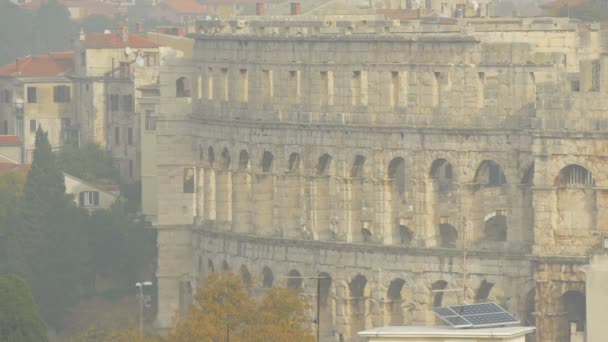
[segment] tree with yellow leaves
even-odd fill
[[[280,288],[271,288],[261,301],[254,300],[247,286],[243,284],[240,277],[232,274],[221,275],[212,273],[203,280],[204,286],[197,290],[194,304],[185,316],[179,318],[168,338],[169,341],[192,342],[260,342],[297,341],[306,342],[314,340],[306,326],[307,318],[305,314],[307,306],[300,298],[297,291]]]

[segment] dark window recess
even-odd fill
[[[89,207],[98,206],[99,204],[99,192],[97,191],[83,191],[79,193],[79,206],[84,207]]]
[[[127,133],[127,140],[129,145],[133,145],[133,128],[128,128]]]
[[[156,119],[154,118],[153,111],[150,110],[146,110],[145,115],[145,129],[148,130],[155,130],[156,128]]]
[[[30,120],[30,132],[36,132],[37,128],[37,124],[36,120],[32,120],[34,119]]]
[[[183,183],[183,192],[186,193],[194,193],[195,188],[194,177],[194,169],[192,168],[184,168]]]
[[[119,107],[119,95],[115,94],[111,94],[110,96],[109,94],[109,106],[111,111],[118,111]]]
[[[130,93],[129,95],[123,95],[122,102],[122,110],[125,112],[132,112],[133,110],[133,97]]]
[[[120,144],[120,129],[119,127],[115,127],[115,144],[118,145]]]
[[[53,90],[54,102],[57,103],[63,103],[70,102],[70,87],[66,86],[55,86]]]
[[[129,160],[129,165],[128,163],[129,170],[128,168],[129,172],[129,177],[132,178],[133,176],[133,160]]]
[[[12,95],[10,90],[6,89],[5,88],[2,92],[2,96],[1,99],[3,103],[11,103],[11,99]]]
[[[35,87],[28,87],[27,90],[27,102],[30,103],[37,103],[37,88]]]

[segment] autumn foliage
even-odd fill
[[[187,314],[179,318],[168,337],[168,341],[193,342],[244,342],[315,341],[308,329],[306,311],[308,307],[299,296],[299,292],[283,288],[273,288],[260,300],[253,299],[248,287],[243,284],[240,277],[232,274],[211,274],[203,280],[204,286],[198,289],[194,299],[194,303]]]

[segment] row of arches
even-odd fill
[[[304,276],[298,269],[292,269],[281,275],[275,275],[270,266],[264,266],[259,277],[253,277],[247,266],[243,264],[237,269],[244,283],[259,290],[271,288],[279,283],[290,289],[303,291],[304,296],[316,310],[316,295],[318,286],[318,293],[319,313],[322,324],[321,331],[323,336],[334,336],[337,332],[347,336],[355,336],[358,331],[369,328],[374,324],[370,319],[372,312],[380,312],[384,325],[402,325],[407,323],[411,318],[412,311],[429,310],[433,307],[456,304],[454,297],[449,303],[444,303],[445,292],[450,286],[448,282],[440,279],[428,284],[429,298],[426,306],[422,307],[412,301],[411,294],[407,288],[415,285],[399,277],[392,279],[384,288],[385,293],[379,293],[375,288],[379,286],[375,282],[370,287],[370,281],[365,274],[358,273],[349,279],[334,279],[330,273],[326,272]],[[495,284],[484,278],[476,289],[474,300],[478,302],[487,302]],[[348,323],[343,326],[337,326],[336,316],[343,314]],[[215,272],[212,259],[208,259],[208,268],[200,272]],[[222,261],[222,272],[232,271],[226,261]],[[341,283],[346,286],[342,291],[338,289]]]

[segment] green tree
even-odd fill
[[[32,38],[33,28],[32,24],[33,20],[33,15],[29,12],[15,5],[8,0],[0,0],[0,64],[14,62],[16,58],[31,54],[33,46]]]
[[[43,3],[34,16],[34,32],[33,39],[35,44],[33,52],[37,54],[46,53],[52,51],[62,51],[71,49],[71,40],[76,36],[76,27],[70,18],[70,14],[67,8],[61,4],[56,0],[50,0]]]
[[[34,301],[27,283],[18,277],[17,276],[0,276],[0,310],[0,340],[6,342],[43,342],[48,341],[45,324],[39,316],[37,307]]]
[[[103,33],[106,29],[111,30],[116,26],[117,20],[104,15],[100,15],[94,14],[96,15],[91,15],[87,17],[80,22],[80,28],[86,33]]]
[[[57,161],[59,169],[69,174],[89,182],[109,181],[118,182],[119,178],[118,172],[114,167],[112,161],[112,157],[109,151],[105,151],[95,144],[91,143],[86,145],[81,148],[69,146],[62,149],[57,155]]]
[[[77,303],[86,280],[89,259],[87,231],[85,227],[87,222],[87,215],[85,211],[75,206],[71,198],[65,194],[65,186],[63,174],[57,167],[46,132],[39,129],[36,134],[35,147],[31,169],[28,174],[24,188],[22,228],[20,232],[20,242],[29,266],[29,280],[35,297],[47,322],[60,327],[63,318],[69,307]]]

